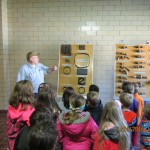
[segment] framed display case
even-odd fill
[[[57,93],[58,97],[62,95],[65,88],[70,86],[74,88],[76,93],[84,95],[86,95],[88,91],[89,87],[93,82],[93,45],[88,44],[86,45],[77,45],[73,44],[75,45],[61,45],[60,49],[59,58],[59,64],[58,83],[58,88]]]

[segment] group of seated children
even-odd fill
[[[86,100],[81,94],[76,94],[74,89],[71,87],[67,87],[64,91],[62,97],[63,104],[67,111],[62,111],[56,101],[53,92],[48,83],[42,83],[39,87],[37,100],[34,99],[33,88],[31,82],[26,80],[16,82],[16,84],[10,97],[7,115],[7,126],[8,148],[10,150],[81,150],[133,150],[137,144],[139,133],[140,133],[141,150],[146,150],[150,149],[150,105],[144,106],[144,102],[138,93],[138,86],[130,82],[124,82],[122,85],[122,91],[118,101],[111,100],[105,104],[104,109],[99,92],[99,87],[93,84],[89,88]]]
[[[7,133],[6,133],[8,140],[8,149],[11,150],[55,150],[55,147],[59,147],[59,145],[57,146],[58,133],[56,127],[56,118],[61,111],[55,100],[55,98],[53,94],[53,92],[50,88],[49,84],[45,83],[42,83],[39,87],[38,96],[37,100],[34,99],[33,88],[31,82],[26,80],[22,80],[22,81],[17,82],[11,95],[9,100],[9,104],[7,114],[7,119],[6,123],[7,127]]]

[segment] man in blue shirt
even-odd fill
[[[27,53],[27,58],[28,64],[24,64],[20,69],[18,73],[17,80],[17,82],[23,80],[28,80],[32,82],[33,87],[33,91],[35,95],[35,98],[38,92],[38,88],[41,83],[44,83],[44,75],[46,74],[50,74],[52,72],[57,70],[57,66],[54,66],[51,68],[48,67],[43,65],[44,64],[39,63],[39,60],[38,53],[34,51],[30,52]]]

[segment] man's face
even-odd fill
[[[33,66],[34,65],[38,64],[39,60],[39,57],[37,56],[33,56],[30,58],[30,62]]]

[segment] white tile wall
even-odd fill
[[[150,14],[150,0],[72,0],[20,0],[8,0],[6,1],[2,0],[1,8],[3,8],[2,14],[3,18],[2,21],[3,23],[1,28],[3,32],[1,39],[2,44],[0,62],[4,62],[1,68],[3,68],[3,75],[0,75],[0,79],[3,83],[2,87],[7,86],[3,93],[6,93],[6,89],[11,92],[14,86],[18,70],[21,65],[26,62],[25,57],[27,52],[31,50],[38,50],[41,54],[41,62],[48,66],[57,65],[58,63],[58,54],[60,45],[65,43],[72,44],[77,43],[81,44],[90,43],[94,45],[94,70],[93,74],[94,83],[100,87],[101,93],[101,97],[104,103],[113,98],[114,74],[115,50],[115,44],[120,42],[122,39],[127,44],[136,44],[143,43],[147,40],[149,40],[150,30],[150,20],[149,22]],[[56,90],[57,88],[57,72],[51,75],[46,77],[46,81],[51,83]],[[0,109],[6,108],[5,100],[9,98],[9,94],[0,95]],[[10,72],[8,80],[3,80],[4,76],[9,72]],[[6,55],[3,54],[5,48]],[[7,26],[7,19],[8,21],[8,29]],[[7,34],[7,28],[8,30],[8,37]],[[9,68],[5,65],[8,64]],[[5,40],[3,37],[5,34]]]
[[[1,31],[0,37],[1,35],[0,42],[0,55],[3,57],[0,57],[0,63],[1,73],[0,80],[1,78],[0,90],[1,88],[0,97],[0,110],[5,109],[7,109],[8,102],[7,98],[10,94],[10,79],[9,64],[9,60],[8,43],[8,32],[7,15],[7,1],[3,0],[1,0],[0,4],[1,10],[1,14],[0,21],[1,19],[1,24],[0,29],[1,27],[0,33]]]

